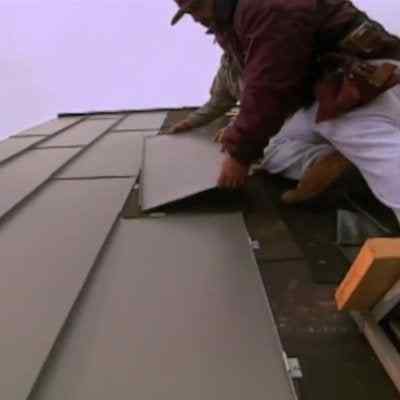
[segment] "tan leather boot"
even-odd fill
[[[296,189],[287,191],[282,195],[281,200],[287,204],[294,204],[306,201],[318,196],[331,186],[352,164],[343,156],[338,152],[336,151],[324,156],[309,167],[301,180],[300,180]]]

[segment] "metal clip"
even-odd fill
[[[300,363],[298,358],[288,358],[285,352],[283,354],[286,367],[287,371],[289,375],[292,379],[301,379],[303,378],[303,374],[302,372]]]
[[[153,213],[150,213],[149,216],[151,218],[162,218],[167,216],[167,214],[162,212],[157,212]]]
[[[253,239],[249,238],[249,242],[250,246],[251,247],[253,251],[257,251],[261,249],[260,243],[256,240],[251,240]]]

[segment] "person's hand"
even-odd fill
[[[194,128],[192,124],[189,120],[184,119],[184,120],[178,122],[173,125],[160,133],[164,134],[175,134],[190,130]]]
[[[220,128],[216,133],[214,137],[214,142],[218,143],[222,143],[226,128]]]
[[[244,185],[245,181],[249,174],[249,166],[241,163],[229,155],[228,154],[223,163],[221,173],[218,182],[218,186],[222,188],[232,189],[236,189]]]

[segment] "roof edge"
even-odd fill
[[[57,118],[74,117],[80,117],[98,115],[103,115],[124,114],[128,114],[144,112],[164,112],[173,111],[190,110],[200,107],[198,106],[185,106],[183,107],[157,108],[139,109],[117,110],[110,111],[104,110],[81,112],[59,113]]]

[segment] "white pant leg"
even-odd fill
[[[314,128],[358,168],[366,180],[369,186],[379,200],[390,208],[400,209],[400,84],[380,96],[372,102],[368,104],[331,121],[315,124]],[[316,106],[312,109],[315,113]]]
[[[294,115],[291,119],[286,122],[282,129],[276,136],[272,138],[269,144],[264,151],[264,157],[262,167],[270,173],[275,174],[280,173],[284,176],[291,179],[300,180],[309,166],[324,155],[333,151],[332,145],[312,130],[313,124],[313,116],[310,110],[301,110]]]

